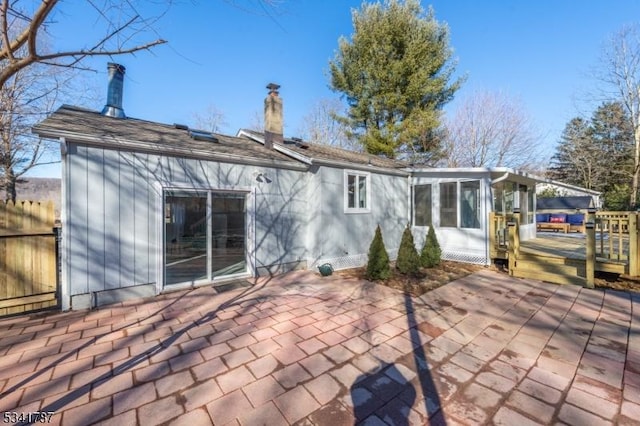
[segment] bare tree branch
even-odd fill
[[[463,101],[451,118],[447,120],[445,143],[447,154],[444,164],[448,167],[511,167],[521,169],[536,169],[541,159],[536,143],[539,138],[530,118],[526,113],[523,106],[517,101],[500,92],[476,92]]]
[[[634,210],[638,204],[638,193],[640,189],[640,33],[637,25],[625,26],[611,37],[603,47],[600,59],[600,65],[594,72],[594,78],[600,82],[600,89],[606,100],[621,102],[628,114],[633,129],[634,149],[634,164],[631,179],[631,192],[628,206]]]
[[[348,138],[346,126],[335,117],[344,113],[344,108],[339,99],[331,99],[325,98],[317,101],[312,107],[303,120],[304,125],[298,130],[303,138],[311,142],[320,144],[333,146],[358,151],[362,151],[362,146],[353,139]]]
[[[227,125],[225,114],[214,105],[210,103],[203,113],[194,113],[193,116],[196,128],[214,133],[220,133],[222,127]]]
[[[166,43],[162,38],[147,42],[130,44],[133,35],[151,29],[137,12],[133,4],[125,0],[107,0],[103,6],[99,6],[90,1],[91,6],[98,12],[99,18],[107,27],[106,34],[89,48],[83,48],[49,52],[40,52],[39,41],[40,32],[47,29],[48,25],[47,20],[59,4],[59,0],[42,0],[37,8],[30,14],[18,9],[20,2],[11,2],[7,0],[2,0],[0,7],[2,20],[0,27],[2,44],[0,46],[0,86],[4,85],[15,73],[36,63],[43,63],[63,67],[74,67],[86,57],[95,56],[112,56],[135,53],[139,51],[148,50],[155,46]],[[127,13],[118,13],[118,19],[112,19],[108,12],[112,10],[122,11],[127,7],[135,12],[127,18]],[[126,40],[111,47],[107,46],[116,38],[121,36]],[[9,22],[9,14],[19,17],[16,22]],[[142,30],[135,28],[134,24],[143,24]],[[22,26],[19,31],[15,31],[18,25]],[[68,61],[57,61],[68,57]],[[26,45],[27,49],[20,49]],[[121,16],[125,17],[119,22]]]

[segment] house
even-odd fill
[[[592,198],[593,202],[593,206],[597,209],[601,209],[603,205],[602,193],[601,192],[562,182],[549,179],[541,179],[541,181],[537,184],[536,189],[537,194],[539,194],[550,191],[562,197],[583,197],[587,196]]]
[[[276,85],[271,84],[265,103],[265,132],[242,130],[233,136],[204,132],[179,124],[169,125],[126,117],[122,105],[124,66],[109,63],[109,85],[107,103],[102,113],[65,105],[33,129],[41,137],[59,140],[62,156],[62,186],[61,303],[63,309],[80,309],[202,284],[217,283],[331,263],[336,269],[364,265],[376,225],[380,224],[390,257],[395,258],[404,226],[411,222],[418,244],[422,244],[428,226],[434,226],[443,250],[443,258],[489,265],[489,213],[492,209],[507,215],[519,207],[526,223],[520,228],[523,240],[536,235],[533,221],[535,177],[507,169],[415,169],[405,162],[309,143],[283,135],[282,101]]]
[[[588,209],[595,208],[595,205],[593,197],[587,195],[585,196],[563,196],[559,197],[537,198],[537,213],[587,213]]]
[[[417,241],[421,245],[429,226],[433,225],[442,249],[444,259],[489,265],[492,260],[490,256],[490,231],[491,227],[489,211],[504,217],[509,217],[516,211],[520,211],[520,236],[523,241],[534,238],[536,234],[535,219],[535,191],[536,177],[507,168],[450,168],[428,169],[413,169],[411,179],[412,201],[412,222]]]

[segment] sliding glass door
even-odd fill
[[[246,222],[245,195],[236,193],[220,193],[212,192],[212,225],[211,229],[212,243],[211,264],[213,277],[223,276],[246,272]]]
[[[182,190],[166,190],[164,196],[164,216],[165,220],[164,251],[164,285],[189,284],[210,281],[217,278],[246,272],[246,194],[240,193]]]

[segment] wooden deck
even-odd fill
[[[520,241],[520,253],[542,256],[555,257],[586,262],[586,234],[564,234],[549,232],[538,232],[536,238],[526,241]],[[613,256],[609,256],[608,241],[606,237],[600,238],[596,234],[596,247],[602,242],[603,250],[602,249],[603,256],[596,255],[596,260],[595,271],[608,272],[622,274],[629,274],[626,260],[624,255],[618,257],[615,251]],[[628,238],[623,238],[623,253],[628,253]]]
[[[536,238],[520,242],[519,231],[519,213],[515,212],[509,218],[491,213],[490,222],[490,251],[492,259],[502,259],[507,260],[510,275],[521,277],[538,279],[561,284],[570,283],[593,287],[595,271],[606,272],[635,277],[640,276],[640,221],[638,212],[601,212],[589,211],[585,223],[585,232],[564,234],[548,232],[538,232]]]

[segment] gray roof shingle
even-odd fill
[[[168,155],[188,155],[198,157],[208,154],[222,156],[235,157],[237,162],[243,158],[269,161],[301,166],[299,161],[276,150],[269,149],[247,136],[231,136],[215,133],[216,142],[192,139],[189,135],[189,130],[171,125],[131,118],[116,118],[105,116],[98,112],[68,105],[63,105],[49,117],[34,127],[33,131],[43,137],[58,137],[65,136],[72,140],[116,148],[148,150]],[[372,166],[380,168],[396,170],[410,167],[405,162],[339,148],[285,138],[282,146],[296,153],[317,161]],[[246,134],[262,140],[263,133],[244,129]]]
[[[566,196],[562,197],[538,198],[536,201],[536,208],[539,210],[565,210],[586,209],[593,206],[593,200],[591,196]]]
[[[140,149],[172,155],[191,155],[197,157],[207,153],[223,156],[271,161],[301,165],[298,161],[274,150],[270,150],[246,137],[238,137],[219,134],[214,135],[217,141],[196,140],[190,137],[188,130],[176,128],[175,126],[131,118],[122,119],[105,116],[95,111],[64,105],[42,122],[35,126],[33,131],[43,137],[60,137],[66,135],[75,141],[97,144],[105,147]]]
[[[308,142],[289,138],[285,138],[282,146],[304,156],[314,159],[319,160],[349,163],[363,165],[369,165],[382,168],[393,169],[400,169],[409,167],[410,165],[403,161],[391,159],[366,153],[352,151],[336,147]],[[243,132],[253,135],[261,139],[264,137],[263,133],[244,129]]]

